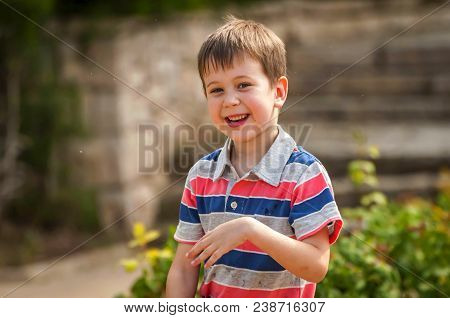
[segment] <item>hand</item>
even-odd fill
[[[189,259],[196,257],[191,263],[191,265],[195,266],[206,260],[209,256],[209,261],[205,264],[205,268],[209,268],[211,266],[223,255],[246,241],[249,235],[253,222],[257,222],[256,220],[250,217],[243,217],[229,221],[218,226],[213,230],[206,233],[193,247],[185,256]]]

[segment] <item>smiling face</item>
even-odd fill
[[[282,106],[286,98],[287,88],[287,79],[284,77],[276,83],[272,85],[265,74],[261,63],[254,59],[244,55],[241,59],[235,58],[231,67],[226,69],[210,67],[211,72],[205,74],[204,79],[208,107],[211,118],[213,122],[220,131],[231,138],[236,143],[242,143],[249,142],[262,133],[277,124],[279,110]]]

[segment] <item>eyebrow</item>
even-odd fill
[[[240,75],[233,78],[233,80],[235,80],[241,78],[245,78],[243,77],[251,79],[251,77],[246,75]],[[207,88],[212,84],[219,83],[218,81],[214,81],[210,82],[207,86]]]

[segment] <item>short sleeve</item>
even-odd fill
[[[195,190],[192,186],[193,182],[192,181],[196,178],[192,174],[192,168],[186,180],[179,209],[179,221],[174,237],[175,240],[181,243],[191,244],[195,244],[200,238],[204,236],[204,232],[201,224],[197,208],[197,203],[195,194]]]
[[[297,240],[302,240],[320,231],[323,227],[328,226],[329,240],[330,245],[336,241],[339,235],[343,225],[343,221],[336,203],[333,190],[329,176],[323,165],[317,160],[312,162],[302,174],[296,185],[292,194],[289,221],[294,230]]]

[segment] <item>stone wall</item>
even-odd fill
[[[450,8],[444,8],[391,41],[388,45],[372,53],[375,48],[422,18],[439,5],[435,2],[407,1],[380,2],[376,1],[280,1],[259,3],[246,9],[229,8],[226,12],[265,23],[285,41],[288,52],[289,97],[280,120],[281,124],[310,125],[312,129],[302,145],[324,162],[334,181],[338,203],[342,205],[354,203],[356,197],[345,176],[346,163],[358,153],[352,134],[358,130],[367,137],[368,143],[378,145],[382,156],[378,163],[382,189],[392,194],[408,191],[423,193],[435,190],[438,168],[449,164],[449,148],[450,38]],[[182,122],[196,126],[209,121],[196,68],[196,54],[205,37],[221,24],[224,12],[204,11],[180,15],[163,21],[135,19],[100,21],[96,24],[93,40],[83,46],[83,53],[97,63],[87,60],[66,47],[62,48],[65,75],[79,83],[83,99],[84,117],[93,137],[73,144],[74,169],[83,181],[99,187],[99,206],[104,224],[108,224],[139,206],[145,204],[121,224],[126,225],[136,219],[144,220],[148,224],[176,220],[184,179],[164,194],[162,209],[160,199],[143,204],[177,179],[172,175],[146,174],[139,170],[139,124],[167,124],[173,129]],[[92,28],[81,21],[70,21],[61,30],[73,43]],[[345,70],[342,74],[325,85],[326,81]],[[366,55],[356,66],[346,68]]]

